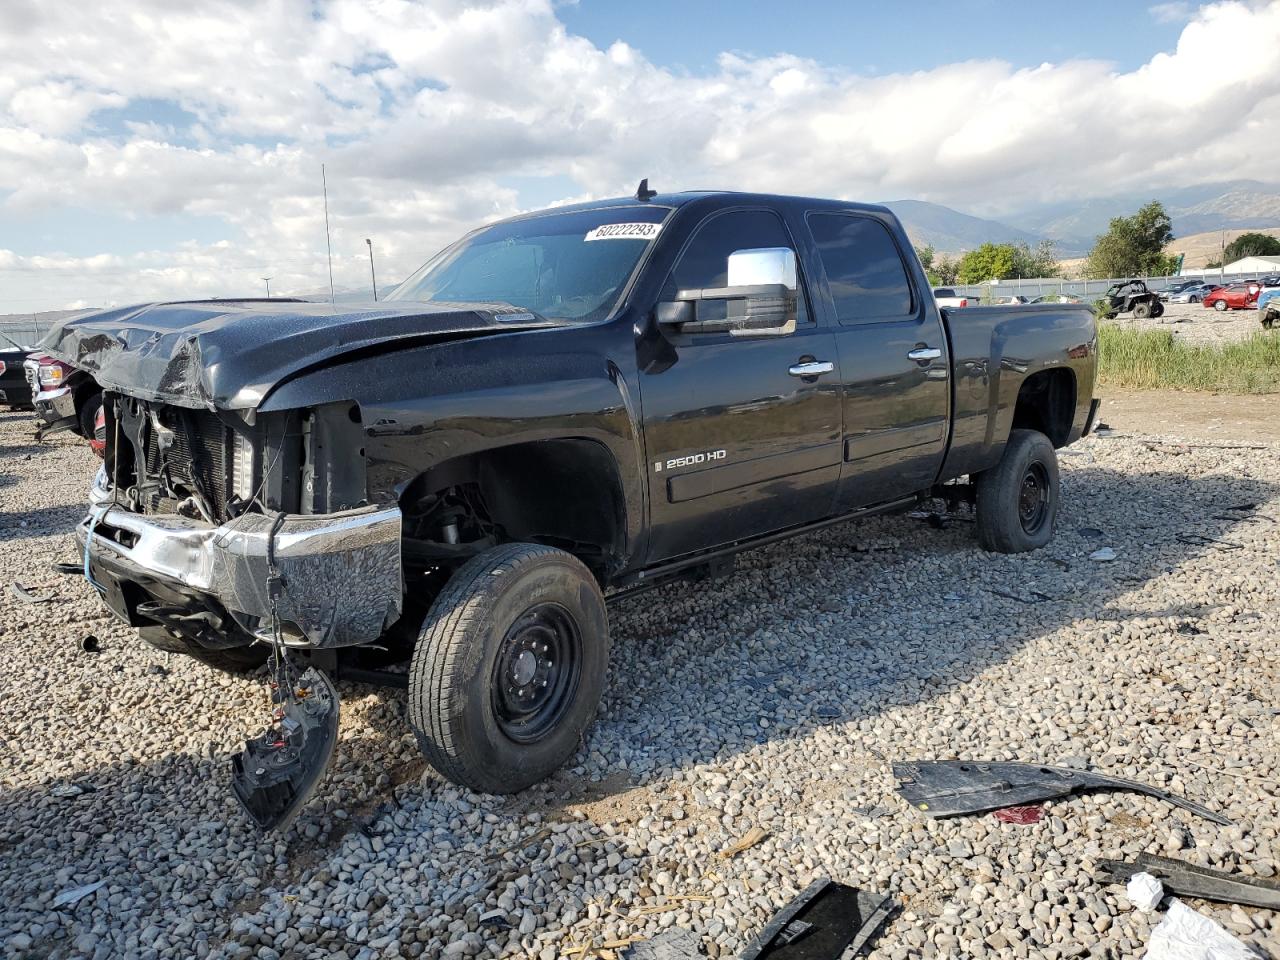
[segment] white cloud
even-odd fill
[[[870,199],[917,196],[992,215],[1038,202],[1237,178],[1274,179],[1274,145],[1280,144],[1280,3],[1227,2],[1183,13],[1159,3],[1151,14],[1188,20],[1176,48],[1127,73],[1101,62],[1070,61],[1021,70],[999,61],[968,61],[912,73],[866,76],[792,56],[752,59],[724,53],[710,72],[692,74],[659,68],[623,42],[603,50],[563,29],[550,0],[328,2],[257,4],[212,0],[194,6],[147,0],[92,5],[11,0],[0,7],[0,213],[80,208],[111,214],[215,217],[226,224],[228,242],[157,250],[108,262],[90,258],[24,257],[15,269],[0,258],[0,311],[81,299],[121,302],[164,296],[252,293],[267,274],[274,290],[321,289],[327,282],[318,166],[328,164],[336,278],[341,285],[363,285],[368,273],[363,237],[374,236],[382,278],[397,279],[462,230],[524,206],[510,177],[568,177],[581,197],[629,192],[642,175],[660,188],[717,186]],[[169,105],[167,115],[153,120],[154,104]]]
[[[1148,11],[1156,21],[1163,23],[1186,23],[1194,14],[1195,8],[1192,3],[1175,0],[1175,2],[1165,2],[1155,4],[1149,7]]]

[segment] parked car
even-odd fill
[[[1233,282],[1223,287],[1219,287],[1207,293],[1202,304],[1207,308],[1212,308],[1219,311],[1224,311],[1228,309],[1247,309],[1255,306],[1261,287],[1255,282]]]
[[[23,363],[34,347],[21,344],[15,339],[0,331],[0,403],[12,409],[30,409],[32,405],[32,393],[24,372]]]
[[[980,303],[978,298],[958,295],[954,289],[942,287],[932,289],[933,295],[938,308],[962,308],[972,306],[976,306]]]
[[[643,183],[636,196],[540,211],[480,228],[430,260],[383,302],[346,307],[289,300],[161,303],[102,312],[60,324],[44,342],[53,357],[90,364],[106,392],[107,456],[77,535],[105,604],[149,642],[233,671],[257,667],[271,654],[284,726],[252,741],[234,764],[232,788],[252,819],[267,830],[286,822],[315,787],[336,739],[337,692],[324,673],[369,658],[408,661],[408,719],[428,760],[449,779],[481,792],[514,793],[548,776],[576,751],[604,686],[610,642],[605,600],[676,579],[729,574],[733,553],[850,519],[906,509],[936,495],[974,504],[978,543],[1000,554],[1035,550],[1053,539],[1060,499],[1056,450],[1088,434],[1094,421],[1097,327],[1090,307],[1067,304],[939,311],[904,228],[888,208],[835,201],[730,193],[652,194]]]
[[[1074,294],[1064,293],[1054,293],[1036,297],[1030,301],[1032,304],[1049,303],[1069,303],[1076,304],[1085,302],[1083,298]]]
[[[1185,279],[1173,282],[1160,291],[1158,295],[1161,300],[1167,301],[1192,287],[1199,285],[1202,282],[1194,279]]]
[[[1171,293],[1166,299],[1171,303],[1200,303],[1206,294],[1215,289],[1215,285],[1201,281],[1195,281],[1175,293]]]
[[[1113,285],[1103,294],[1102,300],[1105,304],[1104,315],[1106,319],[1114,319],[1121,313],[1131,312],[1135,319],[1161,316],[1164,311],[1163,305],[1156,294],[1150,291],[1143,281],[1134,279]]]
[[[1028,299],[1024,296],[1020,295],[1009,295],[993,298],[992,305],[997,306],[1002,306],[1019,305],[1028,303]]]
[[[29,356],[23,364],[25,375],[33,395],[33,402],[40,425],[36,435],[38,440],[54,433],[66,430],[86,438],[99,453],[105,438],[105,426],[99,423],[98,414],[102,406],[102,389],[91,374],[44,352],[36,352]]]

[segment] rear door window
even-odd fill
[[[837,318],[842,324],[905,318],[915,313],[915,301],[906,267],[891,234],[881,222],[871,218],[844,214],[810,213],[807,220],[825,270]]]

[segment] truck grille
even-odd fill
[[[147,430],[146,451],[146,473],[151,476],[163,476],[162,467],[167,467],[168,478],[173,482],[189,488],[199,487],[209,498],[217,519],[226,519],[228,472],[230,464],[230,431],[213,413],[206,411],[185,411],[180,415],[175,414],[165,417],[166,425],[173,429],[173,442],[162,458],[154,430]],[[149,513],[171,513],[176,507],[176,501],[157,493],[147,505]]]

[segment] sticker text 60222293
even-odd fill
[[[662,228],[660,223],[630,222],[624,223],[608,224],[596,227],[587,233],[584,239],[588,241],[615,239],[630,239],[649,240],[655,238]]]

